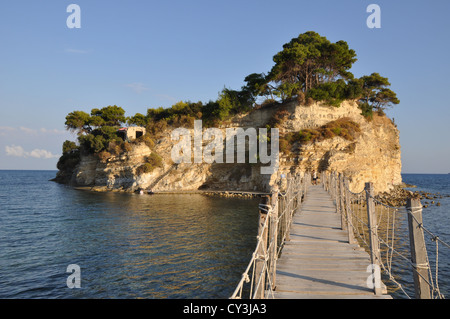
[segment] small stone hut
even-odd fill
[[[124,141],[131,141],[136,139],[142,136],[146,133],[146,129],[143,127],[135,126],[137,127],[128,127],[122,128],[118,130],[118,135],[123,138]]]

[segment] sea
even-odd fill
[[[224,198],[207,196],[199,194],[165,194],[145,195],[122,193],[101,193],[79,190],[49,181],[56,176],[56,171],[2,170],[0,174],[0,298],[8,299],[225,299],[230,297],[246,268],[256,244],[259,199]],[[446,242],[450,243],[450,197],[443,196],[439,206],[431,205],[423,211],[424,225]],[[450,175],[403,174],[404,182],[418,186],[410,189],[450,195]],[[441,293],[450,296],[450,250],[441,245],[439,249],[439,285]],[[399,273],[398,281],[411,286],[410,270]],[[405,298],[401,291],[393,291],[393,298]],[[430,259],[435,260],[435,256],[430,253]]]

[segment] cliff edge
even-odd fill
[[[401,154],[399,140],[399,132],[394,122],[384,115],[374,114],[372,119],[363,116],[356,101],[344,101],[339,107],[331,106],[318,102],[307,105],[301,105],[294,101],[280,105],[256,109],[246,114],[240,114],[221,124],[218,128],[225,133],[226,129],[234,127],[251,128],[278,127],[280,134],[280,149],[279,168],[272,174],[261,174],[261,164],[239,163],[174,163],[170,154],[176,142],[171,139],[172,128],[168,127],[158,137],[154,137],[154,145],[136,142],[131,144],[131,148],[117,155],[102,158],[97,155],[81,155],[79,162],[70,173],[59,171],[59,181],[76,186],[89,187],[93,190],[134,192],[140,189],[158,191],[219,190],[254,191],[269,191],[277,186],[283,173],[296,173],[330,171],[342,172],[348,177],[352,192],[360,192],[364,187],[365,182],[373,182],[376,193],[388,192],[401,183]],[[148,170],[142,167],[156,154],[160,160]]]

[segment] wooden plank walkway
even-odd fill
[[[347,233],[340,228],[340,217],[330,196],[321,186],[309,186],[301,211],[296,213],[293,219],[290,235],[290,241],[286,242],[280,258],[277,263],[275,298],[286,299],[332,299],[387,298],[392,299],[389,295],[376,296],[367,286],[366,281],[370,274],[366,270],[371,263],[369,255],[359,245],[349,245]]]

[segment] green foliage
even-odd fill
[[[390,84],[387,78],[383,77],[377,73],[373,73],[368,76],[364,76],[359,79],[359,84],[362,88],[362,92],[360,102],[364,104],[369,105],[374,109],[379,110],[383,110],[401,102],[397,97],[395,92],[387,88]]]
[[[125,112],[122,108],[115,105],[113,106],[108,106],[101,109],[97,109],[95,108],[91,110],[91,115],[93,118],[98,117],[102,119],[100,120],[96,120],[101,123],[102,123],[102,126],[120,126],[124,123],[126,122]]]
[[[63,154],[59,159],[57,163],[57,169],[62,172],[67,176],[71,176],[72,172],[79,163],[81,159],[80,156],[80,149],[74,142],[66,140],[63,144]]]
[[[167,129],[168,125],[167,121],[164,119],[162,119],[158,121],[154,121],[150,120],[147,125],[146,128],[147,134],[149,134],[152,136],[158,136]]]
[[[306,96],[307,98],[311,98],[316,101],[324,101],[328,104],[337,107],[345,100],[350,99],[355,99],[359,97],[362,91],[362,90],[358,83],[352,80],[347,83],[342,79],[332,82],[323,83],[309,90]]]
[[[223,89],[221,93],[219,95],[217,102],[218,107],[213,111],[213,116],[222,121],[230,117],[232,110],[236,108],[239,102],[236,96],[232,91],[225,89]]]
[[[149,147],[151,150],[155,145],[155,143],[151,136],[149,134],[145,134],[138,138],[134,141],[132,143],[134,144],[139,143],[143,143]]]
[[[71,151],[75,151],[79,149],[75,142],[67,140],[63,143],[62,150],[63,154],[73,152]]]
[[[293,144],[298,143],[303,144],[311,142],[312,143],[317,142],[336,137],[338,136],[350,141],[353,141],[358,133],[361,131],[360,127],[358,123],[354,122],[348,118],[343,118],[330,122],[316,129],[304,129],[297,132],[292,132],[287,134],[279,140],[285,140],[290,147],[287,147],[285,144],[283,147],[290,151]]]
[[[106,142],[103,136],[101,135],[87,134],[89,135],[85,135],[79,136],[79,142],[85,152],[90,153],[97,153],[105,149],[106,143],[104,142]]]
[[[287,99],[297,94],[301,91],[306,92],[322,83],[331,82],[338,78],[349,79],[354,76],[348,71],[356,60],[356,54],[354,50],[349,49],[348,44],[344,41],[339,41],[333,44],[329,40],[313,31],[308,31],[291,40],[290,42],[283,45],[283,50],[277,53],[273,59],[275,63],[268,76],[268,80],[276,82],[279,94],[284,95]]]
[[[244,84],[239,91],[226,88],[219,92],[217,100],[208,103],[184,101],[177,102],[169,108],[149,108],[146,115],[138,113],[126,119],[124,109],[115,105],[92,109],[90,114],[82,111],[73,111],[66,116],[65,127],[78,134],[79,148],[74,142],[66,141],[63,146],[63,155],[79,152],[94,153],[106,152],[103,157],[125,151],[130,147],[124,145],[116,130],[125,123],[129,125],[145,126],[150,139],[143,141],[151,147],[155,146],[152,138],[160,136],[169,126],[193,128],[194,119],[203,119],[203,127],[216,126],[237,114],[244,114],[251,111],[256,107],[280,107],[281,103],[295,98],[300,103],[310,104],[314,101],[322,101],[330,105],[339,107],[343,101],[348,99],[357,100],[364,116],[372,118],[374,110],[380,114],[384,109],[400,102],[394,92],[388,88],[390,84],[388,79],[376,73],[356,79],[349,70],[357,59],[355,51],[351,49],[345,41],[330,42],[327,38],[311,31],[302,34],[283,45],[283,49],[273,57],[274,64],[269,73],[253,73],[245,77]],[[326,126],[315,130],[303,130],[283,138],[288,142],[307,142],[335,136],[351,138],[356,129],[339,123],[340,126],[330,127]],[[288,115],[280,109],[267,124],[269,128],[279,126]],[[282,141],[284,149],[287,149],[286,143]]]
[[[76,131],[78,131],[78,134],[85,133],[89,133],[92,129],[90,125],[90,116],[88,113],[81,111],[74,111],[70,113],[66,116],[66,118],[65,125],[67,130]]]
[[[373,73],[369,76],[364,76],[360,79],[355,79],[350,70],[353,64],[357,60],[355,51],[349,48],[347,42],[341,40],[333,43],[326,38],[313,31],[309,31],[302,34],[283,45],[283,50],[279,52],[273,57],[274,65],[267,76],[262,73],[252,73],[245,78],[246,85],[241,89],[248,92],[253,102],[259,97],[274,100],[274,96],[284,102],[296,97],[298,102],[308,104],[314,101],[322,101],[338,108],[343,101],[348,99],[357,100],[363,104],[363,113],[369,116],[371,111],[367,108],[368,104],[372,109],[381,110],[400,102],[393,91],[387,88],[390,84],[388,80],[377,73]]]
[[[155,168],[159,167],[163,167],[163,160],[157,153],[153,152],[146,158],[146,162],[140,166],[136,168],[136,173],[137,175],[141,175],[145,173],[151,173]]]
[[[252,73],[245,78],[246,85],[242,87],[242,92],[246,92],[249,96],[248,100],[253,104],[258,96],[270,96],[273,98],[272,92],[268,83],[268,79],[266,77],[263,73]]]
[[[369,103],[365,102],[361,102],[360,104],[359,102],[359,108],[360,108],[362,112],[360,114],[367,118],[365,119],[372,120],[373,118],[373,109],[371,105]]]
[[[169,125],[176,127],[183,126],[189,127],[193,127],[193,120],[202,118],[202,102],[193,103],[180,101],[175,104],[170,108],[165,109],[161,107],[156,109],[150,108],[147,110],[147,114],[146,118],[147,122],[147,130],[151,129],[150,130],[153,134],[157,134],[161,132],[161,128],[165,129]],[[158,125],[159,122],[165,123],[161,125]]]
[[[140,113],[136,113],[135,115],[129,118],[128,119],[127,121],[128,125],[134,125],[144,127],[146,127],[148,121],[146,116]]]
[[[78,164],[80,161],[80,152],[78,151],[73,151],[75,152],[64,153],[59,159],[57,163],[57,169],[61,171],[69,172],[71,173]]]
[[[81,111],[76,111],[69,113],[66,117],[66,129],[77,132],[81,151],[85,153],[98,153],[107,149],[110,143],[114,141],[118,143],[123,142],[117,133],[117,129],[126,121],[125,112],[122,108],[114,105],[115,106],[108,106],[100,109],[96,108],[92,109],[90,116],[88,113]],[[73,149],[75,144],[74,142],[66,141],[63,145],[63,151]],[[136,120],[140,118],[138,115],[133,118]]]

